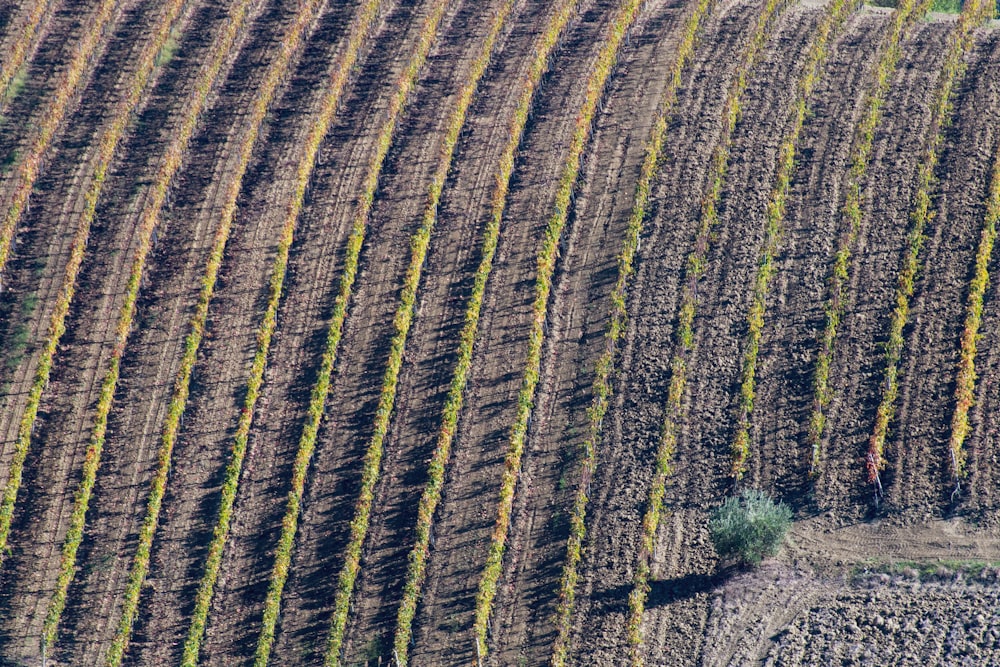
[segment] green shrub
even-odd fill
[[[747,489],[740,496],[727,498],[711,517],[709,527],[712,541],[719,556],[724,559],[736,559],[744,563],[758,565],[764,557],[776,554],[790,525],[792,512],[784,503],[776,503],[762,491]]]

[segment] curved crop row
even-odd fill
[[[65,116],[67,109],[92,61],[108,24],[113,20],[117,0],[101,0],[89,27],[85,32],[63,77],[58,84],[41,116],[42,120],[38,131],[19,166],[12,199],[0,225],[0,277],[6,265],[15,231],[26,206],[42,164],[42,159]],[[0,550],[2,552],[6,536],[0,529]]]
[[[172,0],[163,8],[164,12],[154,36],[140,56],[140,64],[127,88],[126,97],[119,102],[114,119],[101,138],[92,183],[85,197],[85,206],[78,225],[64,279],[50,325],[50,339],[46,346],[42,363],[50,368],[54,352],[65,329],[65,320],[75,292],[76,281],[84,256],[97,205],[111,161],[154,70],[158,56],[176,25],[185,0]],[[124,344],[116,345],[111,364],[112,370],[102,386],[93,436],[84,461],[82,482],[76,494],[69,527],[63,544],[61,564],[55,591],[48,608],[43,628],[42,649],[49,649],[55,641],[59,620],[65,604],[68,587],[75,573],[76,553],[82,539],[86,513],[100,459],[108,411],[113,397],[114,383],[107,382],[113,372],[117,378],[118,363]],[[118,333],[126,335],[131,327],[131,315],[128,320],[119,326]],[[136,290],[140,281],[135,280]]]
[[[120,621],[114,654],[114,661],[109,656],[108,667],[119,665],[137,613],[140,590],[147,574],[152,544],[158,522],[172,458],[172,454],[189,393],[191,377],[205,329],[209,305],[213,295],[235,211],[236,198],[239,188],[235,186],[230,192],[222,223],[218,229],[203,279],[192,327],[185,341],[184,354],[163,430],[156,474],[152,482],[146,517],[140,532],[139,544],[126,590],[126,604]],[[289,208],[289,216],[297,220],[319,145],[329,126],[352,68],[377,16],[382,0],[368,0],[353,22],[349,40],[332,78],[331,84],[306,143],[307,150],[296,172],[295,194]],[[268,77],[268,85],[281,79],[287,62],[280,69],[273,65]],[[267,105],[259,97],[257,109],[265,113]],[[256,121],[252,127],[260,127]]]
[[[953,478],[959,482],[965,475],[965,465],[967,454],[963,446],[970,427],[968,413],[973,403],[976,380],[975,359],[982,316],[984,295],[989,282],[989,267],[997,234],[997,226],[1000,219],[1000,149],[997,150],[987,203],[986,214],[976,255],[974,274],[969,286],[964,326],[960,341],[959,360],[955,394],[955,410],[953,414],[949,444]]]
[[[11,49],[5,55],[5,59],[0,64],[0,111],[8,100],[9,92],[9,87],[28,56],[43,19],[48,11],[52,0],[39,0],[39,1],[27,4],[28,13],[21,28],[21,32]]]
[[[756,369],[770,283],[776,271],[774,260],[780,241],[788,194],[795,167],[796,146],[809,109],[809,101],[827,56],[831,39],[841,27],[849,14],[858,6],[860,0],[833,0],[810,48],[805,71],[798,83],[798,92],[793,110],[792,126],[779,151],[778,174],[766,208],[766,235],[763,249],[753,286],[753,297],[747,318],[748,332],[742,363],[737,432],[732,443],[733,475],[738,482],[745,474],[750,453],[750,420],[753,410],[756,385]]]
[[[137,614],[141,589],[148,571],[150,555],[165,492],[173,451],[189,393],[191,377],[205,329],[208,313],[236,210],[236,204],[261,126],[279,84],[285,77],[305,30],[318,12],[318,2],[303,7],[282,42],[281,51],[268,70],[252,105],[247,132],[240,145],[238,166],[227,188],[221,216],[203,277],[190,331],[185,339],[184,352],[162,432],[156,472],[151,483],[146,515],[140,529],[138,544],[126,586],[123,607],[114,639],[106,658],[106,667],[118,667],[123,659]],[[340,80],[346,80],[347,64]]]
[[[414,545],[409,555],[407,572],[403,586],[403,595],[397,615],[397,626],[393,641],[395,662],[401,667],[407,664],[413,621],[425,577],[434,514],[440,499],[447,465],[467,382],[483,299],[498,242],[502,217],[505,206],[517,148],[520,144],[535,92],[548,68],[548,61],[567,23],[577,7],[579,0],[562,0],[535,49],[535,56],[521,91],[508,133],[508,140],[501,157],[492,198],[490,219],[484,232],[481,260],[474,277],[473,287],[459,339],[458,357],[442,414],[442,422],[428,468],[428,480],[419,501]]]
[[[20,488],[23,471],[42,395],[48,383],[56,351],[65,329],[65,322],[75,291],[76,280],[85,255],[90,229],[107,172],[119,141],[141,96],[158,54],[171,30],[183,5],[179,0],[173,0],[164,10],[164,16],[154,40],[143,55],[143,61],[127,87],[125,96],[119,103],[116,117],[98,141],[98,153],[91,184],[86,193],[83,213],[78,223],[64,277],[49,324],[46,340],[42,349],[19,428],[14,454],[0,509],[0,560],[6,550],[14,508]],[[12,225],[16,224],[20,214],[20,207],[12,218],[13,207],[5,220]],[[46,125],[49,139],[56,128],[51,122]],[[64,96],[67,101],[70,93],[66,92]],[[40,156],[42,148],[35,152]],[[32,170],[32,184],[35,175]],[[28,197],[26,193],[22,205]]]
[[[712,153],[709,171],[707,192],[703,198],[694,248],[686,259],[685,280],[678,317],[676,349],[671,361],[671,380],[668,392],[665,420],[657,453],[655,471],[643,519],[642,542],[632,588],[629,597],[629,618],[626,629],[629,642],[633,647],[632,662],[636,665],[644,664],[639,649],[642,643],[641,622],[648,593],[649,561],[653,552],[655,535],[658,529],[667,479],[672,472],[672,462],[676,444],[678,424],[682,414],[682,402],[687,376],[687,356],[693,347],[693,324],[698,301],[696,286],[704,273],[711,236],[718,221],[717,208],[728,168],[730,150],[736,125],[740,116],[742,97],[749,83],[750,73],[762,52],[776,17],[787,5],[790,0],[768,0],[759,16],[753,33],[745,49],[723,106],[721,140]]]
[[[348,243],[347,257],[322,362],[323,370],[332,369],[357,271],[358,261],[381,170],[390,147],[397,122],[437,35],[438,26],[447,6],[447,0],[436,0],[420,31],[417,47],[399,81],[397,90],[389,108],[389,115],[381,130],[375,154],[369,163],[362,196]],[[369,514],[381,460],[381,438],[376,445],[377,432],[365,456],[355,516],[351,523],[350,538],[345,555],[345,561],[339,573],[327,649],[323,663],[329,666],[340,665],[340,648],[349,610],[351,593],[360,567],[361,551],[369,520]],[[387,420],[392,406],[387,406],[380,400],[377,418]],[[309,408],[316,410],[317,427],[323,409],[321,404]],[[329,376],[327,372],[321,380],[325,384],[324,400],[329,388]],[[393,340],[394,349],[398,344],[398,340]],[[287,557],[290,561],[290,543]]]
[[[597,452],[601,439],[601,428],[613,391],[611,380],[620,339],[625,333],[628,317],[626,300],[642,229],[647,215],[652,185],[658,173],[658,165],[667,130],[667,124],[681,84],[681,76],[694,51],[701,22],[714,4],[714,0],[700,0],[686,20],[683,35],[655,123],[648,141],[622,250],[618,258],[618,277],[610,296],[611,305],[610,322],[606,336],[606,349],[596,364],[595,377],[592,387],[593,398],[588,411],[588,436],[583,446],[580,478],[571,515],[566,557],[561,576],[556,621],[558,631],[551,662],[554,667],[563,667],[566,663],[570,647],[571,621],[583,544],[586,534],[586,516],[590,483],[597,466]]]
[[[266,311],[257,333],[258,347],[251,366],[244,406],[239,417],[230,459],[223,479],[219,514],[206,560],[205,569],[198,590],[181,661],[182,667],[194,667],[197,662],[225,546],[228,538],[234,506],[254,412],[262,387],[272,338],[277,325],[277,317],[295,228],[318,151],[331,122],[341,95],[361,48],[369,34],[381,4],[380,0],[370,0],[362,6],[353,26],[348,46],[335,71],[319,117],[310,130],[303,155],[296,170],[296,189],[287,211],[269,284],[269,297]],[[300,40],[302,32],[320,6],[320,0],[313,0],[303,12],[286,44],[289,57]],[[189,370],[184,385],[191,379]],[[281,78],[276,75],[275,84]]]
[[[886,348],[886,365],[882,394],[869,444],[866,465],[869,481],[874,484],[878,495],[883,492],[879,473],[886,465],[884,451],[889,423],[893,417],[898,390],[898,368],[905,342],[903,331],[908,318],[910,302],[919,266],[919,255],[925,239],[924,229],[931,216],[931,190],[935,183],[935,171],[943,138],[942,130],[951,113],[951,95],[955,82],[964,72],[966,66],[964,55],[973,43],[973,30],[994,12],[992,5],[986,0],[967,0],[957,25],[949,37],[946,54],[932,108],[932,133],[919,168],[916,192],[910,218],[912,224],[899,274],[894,308]]]
[[[477,592],[473,630],[479,654],[486,655],[486,637],[497,583],[502,573],[502,561],[508,534],[515,491],[521,468],[521,461],[541,363],[541,349],[544,340],[548,301],[562,233],[570,211],[573,192],[577,182],[582,155],[590,136],[594,116],[604,92],[606,83],[613,70],[619,49],[643,5],[645,0],[624,0],[608,29],[587,84],[586,96],[575,121],[575,127],[560,179],[553,212],[549,219],[537,260],[538,272],[536,280],[532,322],[525,369],[517,401],[517,413],[512,427],[500,492],[500,503],[487,558]]]
[[[808,434],[809,442],[812,449],[810,471],[812,477],[818,475],[822,452],[822,440],[826,424],[825,410],[832,399],[829,377],[838,329],[843,316],[846,303],[852,249],[860,232],[863,218],[864,183],[874,141],[875,131],[882,116],[882,107],[901,54],[900,41],[910,25],[929,10],[932,0],[904,0],[893,14],[891,26],[885,37],[875,69],[873,83],[866,96],[863,116],[856,130],[846,188],[846,199],[842,212],[847,222],[847,233],[841,236],[835,257],[830,280],[829,294],[825,308],[825,327],[820,339],[820,346],[814,376],[814,396]]]
[[[467,111],[490,60],[494,47],[515,0],[508,0],[501,10],[494,15],[491,31],[471,69],[471,75],[459,95],[456,108],[449,121],[421,225],[411,241],[411,261],[404,282],[400,304],[393,322],[395,330],[376,415],[374,434],[366,454],[362,488],[357,506],[348,553],[357,562],[366,531],[385,438],[392,409],[407,336],[412,320],[416,294],[440,199]],[[256,667],[265,667],[271,651],[283,591],[287,578],[305,483],[329,389],[330,378],[344,316],[337,323],[336,340],[321,363],[320,377],[312,393],[307,420],[294,463],[292,482],[263,614],[263,622],[255,659]],[[335,616],[331,632],[327,662],[338,663],[354,580],[345,587],[342,573],[334,610],[343,610],[342,616]]]
[[[345,265],[317,381],[312,392],[303,434],[293,467],[293,479],[264,608],[262,625],[254,660],[255,665],[266,666],[271,652],[284,584],[287,578],[305,480],[324,410],[325,401],[354,282],[369,216],[382,167],[391,144],[397,122],[431,48],[447,4],[447,0],[439,0],[425,20],[418,39],[418,45],[399,81],[369,165],[346,251]],[[252,416],[262,382],[271,337],[273,333],[295,225],[302,208],[306,189],[321,144],[337,109],[338,100],[363,42],[367,39],[382,4],[381,0],[370,0],[363,7],[352,29],[348,57],[343,60],[325,99],[321,114],[310,132],[306,151],[298,165],[295,195],[286,214],[284,232],[272,276],[271,293],[267,314],[258,333],[259,346],[252,371],[251,386],[241,419],[232,461],[227,471],[224,504],[226,533]],[[214,565],[213,583],[220,563],[225,536],[221,514],[216,536],[221,536]]]

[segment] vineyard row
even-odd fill
[[[846,199],[842,212],[848,230],[840,237],[831,274],[829,292],[824,309],[826,319],[814,373],[814,396],[808,434],[811,451],[811,473],[814,478],[819,474],[822,456],[822,444],[826,423],[826,410],[833,396],[829,376],[834,352],[837,332],[845,312],[851,264],[851,251],[861,231],[864,220],[863,204],[865,197],[865,182],[875,136],[875,131],[882,117],[882,107],[901,54],[900,42],[919,16],[923,16],[930,7],[929,0],[904,0],[893,14],[889,30],[884,39],[874,73],[874,81],[865,98],[863,115],[857,129],[850,159]]]
[[[698,301],[696,286],[705,271],[711,235],[718,222],[718,207],[727,173],[734,132],[739,119],[743,96],[749,83],[750,75],[767,42],[776,19],[787,6],[787,0],[768,0],[758,17],[753,33],[742,54],[724,103],[721,116],[722,135],[711,156],[706,192],[703,197],[694,248],[687,258],[678,318],[676,349],[671,360],[671,377],[666,404],[666,415],[656,455],[655,470],[643,518],[641,544],[628,602],[629,610],[626,631],[632,651],[632,664],[643,665],[641,624],[649,589],[650,563],[660,520],[667,479],[671,474],[687,376],[687,357],[693,347],[693,324]]]
[[[44,158],[54,137],[62,125],[70,106],[94,61],[106,30],[115,18],[116,0],[102,0],[76,48],[72,60],[57,83],[55,90],[41,115],[42,119],[36,134],[29,141],[29,146],[18,164],[13,197],[0,224],[0,276],[5,268],[16,231],[44,162]],[[6,532],[0,525],[0,551],[2,551],[6,538]],[[0,510],[0,520],[5,507],[6,502]]]
[[[9,101],[12,91],[13,83],[36,43],[36,38],[43,26],[52,4],[51,0],[39,0],[38,2],[28,3],[22,6],[26,11],[26,15],[20,28],[20,32],[13,44],[6,52],[4,61],[0,63],[0,113]]]
[[[406,665],[408,661],[413,622],[425,578],[434,515],[441,498],[441,493],[471,365],[483,300],[499,239],[502,217],[505,209],[517,149],[521,142],[535,93],[548,67],[550,57],[577,5],[579,0],[563,0],[547,26],[535,49],[535,55],[521,91],[507,134],[507,139],[494,180],[495,186],[491,201],[490,218],[484,231],[480,262],[477,268],[459,339],[458,357],[442,414],[442,421],[428,468],[428,479],[420,498],[415,531],[416,540],[409,557],[393,642],[395,658],[400,665]]]
[[[756,370],[770,284],[776,272],[775,259],[780,241],[786,207],[786,202],[795,168],[796,147],[809,109],[809,101],[828,53],[830,41],[839,31],[850,12],[857,8],[858,3],[834,0],[811,46],[805,71],[798,84],[798,93],[793,110],[792,127],[780,148],[777,178],[766,208],[766,234],[763,249],[753,284],[752,300],[747,319],[748,329],[743,358],[736,432],[732,447],[734,477],[739,481],[747,471],[747,462],[751,452],[750,422],[756,389]]]
[[[595,379],[592,386],[592,401],[588,411],[588,436],[583,446],[580,477],[570,519],[570,533],[567,543],[566,555],[560,580],[559,601],[556,614],[558,634],[555,641],[551,660],[553,667],[563,667],[569,658],[571,622],[584,540],[586,536],[586,515],[590,484],[597,467],[602,425],[613,391],[612,378],[619,342],[624,334],[628,317],[627,298],[640,238],[648,210],[652,185],[658,173],[658,165],[666,135],[668,121],[680,87],[682,74],[694,51],[701,23],[713,5],[713,0],[699,0],[686,21],[683,35],[658,114],[648,141],[625,237],[618,259],[618,276],[611,294],[610,322],[606,336],[606,349],[596,364]]]
[[[993,6],[980,0],[970,0],[965,6],[956,27],[950,36],[932,107],[931,137],[926,146],[918,171],[917,188],[910,217],[912,226],[908,235],[904,257],[899,272],[893,312],[885,352],[886,365],[881,395],[869,444],[866,465],[869,481],[875,485],[877,496],[883,493],[880,475],[886,464],[884,453],[889,424],[893,416],[899,388],[899,364],[905,343],[904,333],[917,274],[920,267],[920,253],[925,240],[924,230],[931,216],[931,194],[935,181],[935,171],[943,138],[942,132],[951,114],[951,96],[954,85],[965,70],[965,53],[972,46],[974,29],[993,13]]]

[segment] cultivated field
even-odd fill
[[[993,251],[1000,219],[1000,28],[989,0],[966,0],[958,13],[932,13],[932,0],[901,0],[892,9],[850,0],[20,0],[0,8],[0,666],[375,665],[1000,665],[1000,260]],[[784,550],[752,572],[720,564],[708,537],[707,516],[728,494],[760,487],[795,511]]]

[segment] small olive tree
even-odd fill
[[[739,496],[727,498],[712,514],[709,524],[711,538],[717,552],[722,559],[736,559],[745,564],[758,565],[764,557],[776,554],[790,525],[792,512],[784,503],[776,503],[761,490],[746,489]]]

